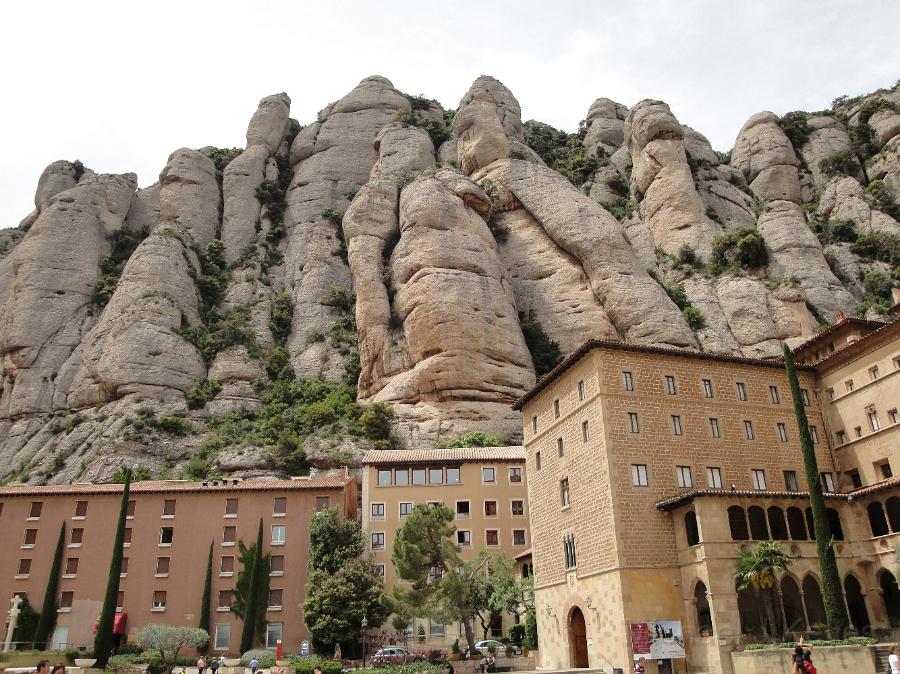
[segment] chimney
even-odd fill
[[[900,304],[900,287],[892,287],[892,300],[895,305]]]
[[[845,318],[846,318],[844,314],[841,310],[837,310],[835,316],[835,323],[839,323],[845,320]]]

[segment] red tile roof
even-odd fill
[[[478,463],[496,461],[524,462],[526,457],[524,448],[520,446],[507,446],[505,447],[481,447],[438,449],[397,450],[371,450],[365,454],[362,461],[363,465],[407,464],[418,463],[444,463],[448,462],[467,463]]]
[[[797,346],[791,349],[793,355],[808,348],[840,328],[853,325],[858,327],[869,328],[872,330],[877,330],[887,324],[883,321],[876,321],[845,316],[845,317],[820,331]]]

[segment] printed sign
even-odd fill
[[[309,641],[305,640],[301,643],[301,656],[308,656],[309,654],[310,646]]]
[[[642,656],[648,659],[680,659],[685,658],[684,642],[681,621],[652,621],[645,623],[631,624],[632,647],[635,660]]]

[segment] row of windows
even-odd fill
[[[459,467],[434,467],[430,468],[415,468],[377,469],[377,482],[380,487],[395,486],[454,485],[461,485],[461,471]],[[492,466],[484,466],[482,470],[482,484],[492,485],[497,483],[497,468]],[[523,469],[519,467],[509,467],[507,471],[507,477],[509,484],[521,484],[523,479]]]
[[[636,434],[641,432],[640,418],[638,412],[627,412],[627,427],[629,432]],[[674,436],[683,436],[685,428],[681,415],[670,415],[670,428]],[[722,426],[717,418],[711,416],[708,420],[708,431],[712,438],[722,438]],[[756,440],[756,432],[753,420],[743,420],[743,435],[746,440]],[[775,427],[776,433],[780,441],[785,443],[789,441],[787,426],[786,422],[776,422]],[[810,425],[809,430],[812,441],[817,444],[819,440],[817,426]]]
[[[457,518],[468,518],[471,514],[471,502],[467,500],[458,500],[455,504],[455,513]],[[515,517],[525,516],[525,499],[510,499],[510,514]],[[493,499],[483,500],[483,513],[485,517],[498,517],[498,501]],[[372,519],[381,520],[385,519],[385,503],[372,503],[370,511]],[[410,514],[415,506],[415,502],[400,502],[398,510],[399,519],[403,519]],[[432,507],[436,506],[442,502],[437,501],[426,503]]]
[[[894,475],[888,458],[883,458],[872,463],[877,476],[883,479],[890,479]],[[858,469],[851,469],[846,472],[849,477],[854,488],[860,488],[864,485]]]
[[[234,595],[233,590],[220,590],[217,599],[217,612],[231,611]],[[153,590],[151,610],[155,612],[166,611],[168,590]],[[267,609],[271,611],[281,610],[283,603],[283,589],[269,589]],[[58,612],[67,612],[72,609],[74,601],[74,591],[62,591],[58,603]],[[116,609],[120,611],[125,609],[125,592],[121,590],[117,593]]]
[[[286,525],[271,525],[271,545],[284,545],[286,538]],[[158,545],[167,547],[172,545],[174,540],[174,526],[160,527]],[[81,547],[84,541],[84,528],[72,528],[70,532],[68,547],[73,548]],[[26,528],[24,534],[22,548],[34,548],[37,542],[38,529]],[[236,526],[225,526],[223,532],[223,545],[232,544],[236,543]],[[125,547],[131,546],[132,540],[132,527],[124,528],[123,542]]]
[[[877,411],[874,407],[866,408],[866,419],[867,417],[870,432],[878,432],[882,427]],[[890,425],[894,425],[900,423],[900,415],[897,408],[893,408],[887,411],[887,417]],[[837,444],[842,445],[848,443],[848,437],[845,430],[838,430],[835,434]],[[860,438],[864,435],[863,426],[856,426],[854,429],[855,438]]]
[[[649,487],[649,473],[647,464],[631,464],[631,470],[632,482],[633,486],[644,487]],[[676,466],[675,470],[677,486],[681,488],[694,488],[693,466]],[[705,469],[707,487],[715,489],[723,489],[723,475],[721,467],[710,466]],[[767,475],[765,469],[759,468],[754,468],[749,471],[753,490],[764,490],[768,489]],[[784,490],[794,492],[800,491],[796,470],[783,470]],[[835,492],[834,478],[832,472],[821,472],[820,477],[824,491],[831,493]],[[564,481],[567,490],[569,480],[565,479]]]
[[[869,382],[875,382],[881,375],[877,364],[866,369]],[[845,394],[849,394],[855,390],[855,383],[853,378],[848,378],[844,383]],[[831,401],[836,399],[838,395],[833,388],[830,388],[826,391]],[[900,370],[900,357],[893,358],[894,370]]]
[[[491,547],[496,547],[501,545],[501,533],[499,529],[486,529],[484,533],[484,545]],[[513,547],[526,547],[527,533],[526,529],[511,529],[511,539]],[[471,547],[472,543],[472,531],[459,529],[456,532],[456,542],[461,547]],[[371,532],[371,546],[373,550],[385,550],[385,532]]]
[[[230,647],[232,625],[228,623],[220,623],[215,625],[213,639],[213,650],[220,651],[228,651]],[[283,623],[268,622],[266,626],[265,649],[276,649],[279,641],[281,641],[283,636]]]
[[[815,533],[811,508],[806,508],[805,512],[798,507],[789,507],[786,512],[777,506],[771,506],[766,510],[758,506],[751,506],[745,511],[743,507],[734,505],[728,508],[727,513],[732,541],[752,540],[815,540]],[[845,540],[839,513],[831,507],[826,509],[833,540]],[[691,511],[686,517],[686,527],[689,545],[696,544],[689,542],[696,537],[691,531],[696,529],[696,515]]]

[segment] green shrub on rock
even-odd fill
[[[755,228],[738,228],[714,239],[711,257],[711,261],[714,267],[721,270],[731,267],[750,268],[759,268],[768,264],[768,253],[763,238]]]

